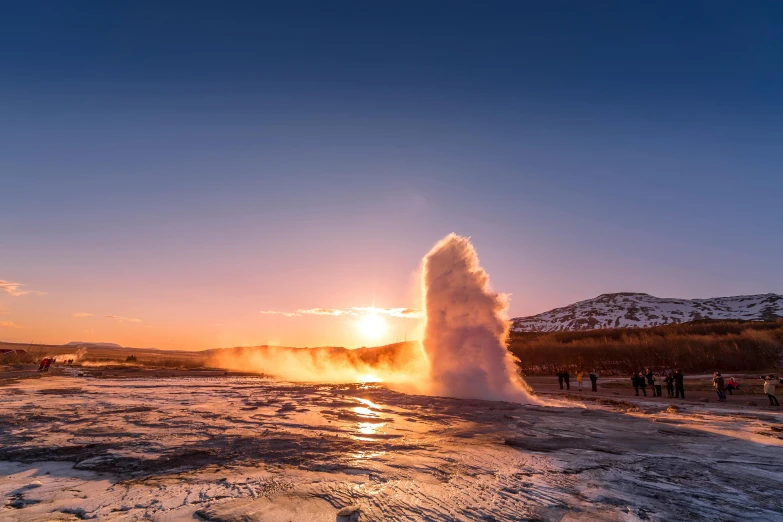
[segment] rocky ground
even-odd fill
[[[778,409],[728,404],[632,397],[607,387],[597,394],[559,391],[553,383],[532,382],[555,405],[542,406],[409,395],[378,385],[330,385],[285,383],[256,377],[183,372],[168,376],[129,375],[104,369],[57,368],[53,374],[31,379],[8,378],[0,383],[0,520],[98,520],[334,521],[343,507],[357,506],[360,520],[783,520],[783,417]]]

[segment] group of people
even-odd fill
[[[637,372],[632,375],[631,382],[638,397],[640,389],[645,397],[647,394],[646,387],[650,387],[653,396],[662,396],[663,385],[666,384],[667,393],[668,397],[679,398],[685,399],[684,388],[684,376],[681,370],[668,371],[655,373],[648,367],[644,372]]]
[[[662,396],[663,385],[666,385],[668,397],[679,398],[685,399],[684,388],[684,376],[681,370],[670,371],[655,373],[649,367],[643,372],[637,372],[632,375],[631,380],[637,396],[641,390],[644,396],[648,396],[646,390],[649,385],[653,396]]]
[[[644,396],[647,396],[646,387],[651,386],[653,396],[662,396],[662,383],[666,385],[668,397],[685,399],[684,388],[684,376],[681,370],[670,371],[655,373],[649,368],[642,372],[633,373],[631,380],[637,396],[641,390]],[[734,390],[739,390],[740,384],[734,377],[724,378],[721,373],[716,371],[713,375],[713,385],[717,393],[719,402],[727,402],[727,393],[732,396]],[[776,379],[774,375],[760,376],[764,383],[764,392],[768,397],[771,406],[780,406],[779,402],[775,395]],[[779,381],[783,384],[783,378]]]
[[[714,372],[713,379],[713,383],[719,398],[719,402],[727,402],[726,391],[731,395],[733,390],[739,389],[739,383],[732,377],[725,381],[720,372]],[[763,392],[767,395],[770,406],[781,406],[776,396],[776,376],[770,375],[759,376],[764,381]],[[783,384],[783,378],[779,381]]]
[[[644,396],[648,396],[646,388],[650,387],[652,396],[661,397],[664,384],[666,388],[668,397],[685,399],[684,386],[684,373],[679,369],[655,372],[648,368],[643,372],[636,372],[631,376],[632,385],[638,397],[640,390]],[[727,395],[733,395],[733,390],[739,390],[740,384],[734,377],[724,378],[717,370],[713,375],[713,385],[716,390],[719,402],[727,402]],[[775,394],[778,379],[773,375],[760,376],[764,383],[763,390],[769,400],[770,406],[781,406]],[[591,382],[593,392],[597,392],[597,373],[594,369],[588,374],[579,369],[576,374],[577,390],[582,391],[584,375],[588,375]],[[570,390],[570,373],[566,370],[560,370],[556,373],[561,390]],[[779,383],[783,384],[783,379],[779,379]]]
[[[559,384],[561,390],[565,389],[570,390],[570,373],[566,370],[562,370],[557,372]],[[598,375],[595,369],[588,374],[591,384],[592,392],[597,392],[597,383]],[[578,370],[576,374],[576,378],[578,391],[582,391],[583,383],[585,372],[582,370]]]

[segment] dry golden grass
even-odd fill
[[[573,332],[535,333],[512,333],[508,348],[520,359],[523,370],[528,374],[553,373],[558,368],[600,369],[604,372],[628,373],[649,367],[656,369],[679,368],[687,372],[738,371],[766,371],[783,367],[783,320],[772,322],[706,321],[642,329],[613,329]]]

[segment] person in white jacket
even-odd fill
[[[767,395],[770,402],[770,406],[780,406],[779,402],[775,395],[776,388],[775,377],[771,375],[761,377],[764,381],[763,391]]]

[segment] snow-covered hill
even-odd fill
[[[767,294],[690,300],[673,298],[660,298],[643,293],[616,293],[601,295],[595,298],[579,302],[533,316],[513,319],[512,330],[529,332],[540,331],[587,330],[606,328],[639,328],[687,322],[700,319],[721,319],[772,320],[778,317],[783,317],[783,296],[775,294]]]

